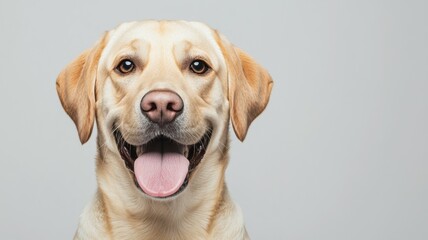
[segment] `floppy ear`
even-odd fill
[[[79,137],[82,144],[87,142],[91,134],[93,128],[95,113],[95,84],[97,73],[98,62],[107,40],[107,32],[99,42],[91,49],[85,51],[76,59],[69,64],[59,75],[56,81],[56,88],[62,105],[64,109],[74,122],[78,131]]]
[[[219,34],[217,40],[225,58],[228,70],[228,97],[230,105],[230,115],[234,131],[237,136],[242,142],[245,138],[249,127],[251,123],[265,108],[268,102],[273,84],[272,78],[266,70],[252,59],[251,57],[240,49],[234,46]]]

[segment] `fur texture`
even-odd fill
[[[82,144],[89,140],[95,119],[98,131],[97,143],[98,147],[96,170],[98,189],[93,201],[85,208],[75,235],[76,239],[248,239],[240,209],[230,199],[224,178],[228,162],[229,126],[230,119],[238,139],[244,140],[250,124],[264,109],[268,102],[273,82],[268,72],[241,50],[232,45],[226,38],[202,23],[179,21],[146,21],[125,23],[106,33],[93,48],[84,52],[61,72],[57,80],[57,91],[64,109],[75,123]],[[187,187],[177,195],[163,199],[151,197],[136,186],[132,173],[126,167],[117,147],[113,131],[118,128],[126,141],[134,145],[140,145],[155,133],[148,127],[151,123],[141,114],[140,101],[146,93],[155,89],[172,90],[182,98],[184,105],[183,113],[174,122],[175,129],[170,131],[176,141],[187,144],[195,144],[210,128],[211,138],[203,159],[191,174]],[[193,59],[203,59],[211,68],[205,75],[193,74],[188,67]],[[116,69],[122,59],[131,59],[136,66],[130,74],[122,74]]]

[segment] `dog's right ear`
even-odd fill
[[[78,131],[79,137],[82,144],[87,142],[91,134],[93,127],[95,115],[95,84],[97,76],[98,63],[102,52],[107,42],[108,32],[102,37],[93,48],[85,51],[76,59],[69,64],[58,76],[56,82],[56,88],[62,105],[64,109],[74,122]]]

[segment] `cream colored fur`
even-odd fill
[[[89,139],[95,120],[98,132],[97,142],[98,148],[96,169],[98,189],[93,201],[85,208],[75,235],[75,239],[207,239],[248,239],[241,211],[229,196],[225,181],[225,170],[228,163],[229,125],[230,117],[236,134],[240,140],[244,139],[250,124],[263,110],[267,104],[272,86],[272,80],[268,73],[245,53],[235,47],[216,31],[201,23],[180,21],[147,21],[126,23],[106,33],[94,47],[85,52],[63,70],[57,80],[57,90],[63,107],[75,123],[82,143]],[[184,107],[180,133],[189,144],[196,143],[210,126],[214,131],[203,159],[191,176],[187,188],[176,196],[165,199],[152,198],[141,191],[133,181],[132,174],[126,167],[118,151],[112,131],[113,122],[117,124],[127,141],[137,144],[144,135],[144,119],[138,107],[143,95],[152,89],[167,89],[175,91],[183,99]],[[187,66],[188,60],[201,57],[207,61],[213,70],[201,77],[191,73]],[[123,57],[131,58],[137,62],[135,72],[126,76],[119,75],[114,69]]]

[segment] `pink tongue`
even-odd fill
[[[143,154],[136,159],[134,166],[135,175],[139,185],[146,194],[155,197],[164,197],[169,196],[178,191],[185,179],[188,171],[189,161],[181,154],[169,152],[169,153],[150,152]]]

